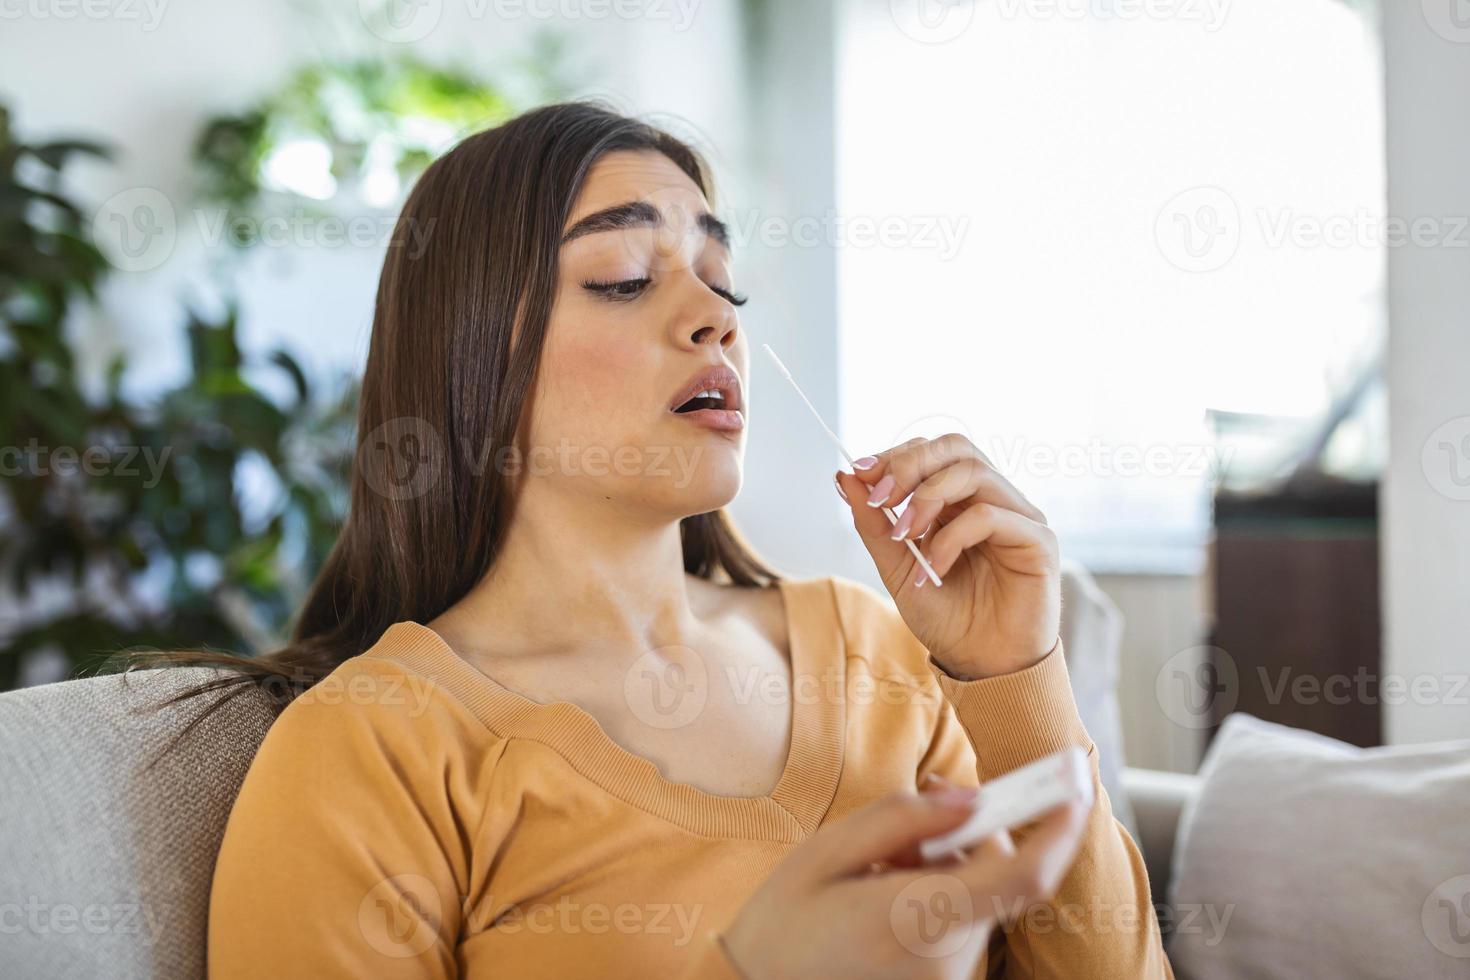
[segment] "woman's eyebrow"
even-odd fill
[[[593,213],[576,222],[563,236],[562,245],[587,234],[641,227],[660,227],[663,223],[662,215],[656,207],[645,201],[632,201],[612,206]],[[712,214],[704,212],[697,216],[698,226],[709,236],[728,248],[729,240],[727,226]]]

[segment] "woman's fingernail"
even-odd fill
[[[844,501],[848,501],[847,495],[841,485],[839,478],[834,473],[834,485]]]
[[[978,787],[952,787],[929,795],[930,798],[942,805],[954,806],[965,805],[973,805],[978,797],[979,791]]]
[[[868,505],[875,508],[880,507],[886,502],[895,485],[894,477],[889,473],[883,477],[873,489],[867,501]]]
[[[877,465],[878,459],[873,456],[866,456],[852,461],[852,466],[858,470],[867,470],[872,468]]]
[[[913,523],[914,517],[912,507],[904,511],[892,528],[891,539],[895,541],[901,541],[905,538]]]
[[[928,574],[921,564],[918,568],[913,584],[917,588],[922,588],[928,580]]]

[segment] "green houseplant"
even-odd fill
[[[64,328],[71,305],[92,300],[107,271],[106,261],[87,237],[84,211],[62,191],[63,170],[77,156],[107,157],[104,148],[80,140],[33,145],[18,140],[0,108],[0,466],[0,573],[7,614],[0,632],[0,689],[15,685],[25,656],[50,651],[78,667],[99,663],[121,647],[220,648],[249,652],[278,642],[306,580],[329,548],[345,504],[344,471],[350,459],[353,391],[315,392],[293,358],[279,350],[253,365],[238,345],[234,309],[212,321],[192,312],[187,321],[191,368],[183,383],[142,404],[128,400],[120,390],[127,363],[113,360],[102,393],[86,393]],[[292,394],[284,405],[249,380],[252,368],[282,373]]]
[[[68,309],[93,300],[110,269],[88,234],[87,215],[63,190],[63,171],[78,155],[106,159],[106,149],[80,140],[32,146],[16,138],[0,106],[0,466],[8,466],[0,493],[0,690],[14,686],[28,657],[48,652],[76,668],[102,664],[119,649],[215,649],[252,655],[278,646],[346,511],[346,477],[354,444],[355,384],[320,389],[285,350],[249,357],[238,342],[238,303],[227,301],[218,316],[189,311],[184,326],[191,358],[185,380],[142,403],[123,397],[124,358],[111,363],[102,392],[85,392],[65,331]],[[557,34],[535,35],[524,58],[504,65],[501,87],[464,68],[434,66],[406,54],[343,57],[298,68],[276,89],[243,108],[207,119],[195,143],[199,204],[224,209],[230,233],[211,270],[228,296],[233,271],[264,219],[295,211],[324,216],[373,212],[390,218],[403,191],[452,140],[507,118],[536,101],[565,97],[571,86],[565,49]]]

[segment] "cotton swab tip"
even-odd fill
[[[762,344],[764,350],[769,356],[781,374],[789,380],[792,379],[791,373],[777,355],[769,344]]]

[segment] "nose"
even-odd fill
[[[716,345],[727,350],[735,344],[738,334],[737,318],[734,309],[722,299],[700,283],[698,287],[707,294],[691,307],[675,331],[675,340],[681,346],[693,350],[708,345]]]
[[[737,329],[733,322],[723,325],[706,325],[696,328],[690,336],[690,342],[694,345],[708,344],[717,342],[722,349],[729,349],[734,343]]]

